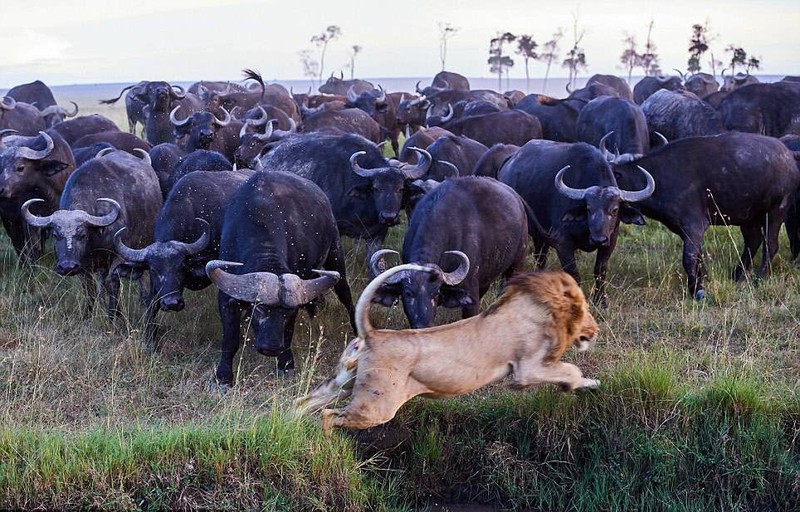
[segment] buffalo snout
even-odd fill
[[[170,296],[162,297],[159,302],[160,304],[160,309],[164,311],[173,311],[175,312],[183,310],[185,306],[185,303],[181,295],[171,295]]]
[[[607,246],[609,243],[609,238],[606,236],[601,236],[591,236],[591,239],[594,244],[602,246]]]
[[[391,226],[397,225],[399,222],[399,214],[392,212],[381,212],[379,215],[379,219],[381,223]]]
[[[57,265],[55,269],[56,273],[62,276],[71,276],[76,275],[80,273],[80,266],[78,262],[74,261],[60,261]]]

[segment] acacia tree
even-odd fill
[[[647,39],[645,45],[644,50],[640,56],[640,62],[639,66],[643,69],[645,76],[653,76],[661,74],[661,71],[659,63],[659,57],[656,52],[657,47],[652,40],[652,32],[654,25],[654,21],[651,19],[648,25]]]
[[[759,70],[761,67],[761,59],[754,56],[751,56],[745,65],[746,71],[749,74],[751,70]]]
[[[705,25],[695,24],[692,27],[692,35],[689,41],[690,45],[688,49],[690,56],[687,63],[687,70],[691,73],[698,73],[702,68],[700,63],[702,55],[709,50],[709,39],[708,20]]]
[[[350,79],[353,80],[354,78],[354,65],[356,56],[363,50],[362,46],[358,45],[351,46],[351,51],[349,55],[350,59],[349,67],[350,69]]]
[[[551,67],[553,61],[559,58],[559,42],[564,36],[564,28],[559,28],[556,33],[554,33],[551,39],[544,43],[543,47],[545,51],[539,54],[538,59],[547,64],[543,86],[543,93],[546,93],[549,74]]]
[[[321,84],[324,69],[324,62],[328,44],[332,41],[340,37],[342,33],[341,28],[337,25],[330,25],[321,33],[311,37],[310,41],[316,45],[320,49],[319,68],[319,79]]]
[[[498,33],[496,37],[490,40],[489,58],[487,62],[490,66],[490,72],[498,74],[498,91],[502,90],[502,77],[504,72],[508,73],[508,71],[514,64],[513,59],[509,56],[503,54],[503,47],[505,43],[510,43],[516,40],[516,36],[509,32],[501,34]]]
[[[538,46],[532,35],[522,35],[517,38],[517,46],[516,53],[522,56],[525,64],[526,86],[526,92],[530,92],[529,64],[529,60],[539,58],[535,50]]]
[[[567,52],[568,57],[562,62],[562,67],[568,68],[569,72],[569,78],[568,83],[570,87],[574,88],[576,80],[579,70],[586,70],[588,67],[586,62],[584,49],[579,46],[585,34],[585,26],[578,30],[579,15],[573,12],[573,47]]]
[[[626,68],[628,72],[628,82],[630,85],[633,69],[640,66],[641,62],[641,55],[638,50],[638,45],[635,38],[635,35],[625,32],[625,37],[623,41],[625,44],[625,48],[620,57],[620,62],[625,70]]]
[[[443,72],[445,69],[446,58],[447,50],[447,41],[454,36],[461,29],[452,26],[449,22],[437,22],[440,34],[439,41],[440,46],[439,46],[441,66]]]
[[[727,52],[732,54],[729,62],[730,66],[731,75],[735,75],[735,69],[737,64],[739,65],[746,66],[747,62],[747,52],[742,48],[731,44],[724,50]]]

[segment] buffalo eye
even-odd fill
[[[617,216],[619,212],[619,208],[617,207],[613,208],[610,212],[612,216]]]
[[[18,165],[15,170],[17,173],[21,173],[24,172],[25,168],[25,166],[23,165]]]

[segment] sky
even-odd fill
[[[561,57],[572,44],[574,17],[585,32],[582,42],[589,68],[586,74],[599,73],[625,74],[618,64],[626,31],[643,44],[651,18],[655,22],[652,34],[664,70],[685,69],[692,24],[708,21],[713,33],[719,35],[711,47],[722,61],[730,59],[723,49],[731,43],[762,59],[762,74],[800,74],[796,60],[800,49],[800,3],[796,0],[725,1],[675,0],[562,1],[514,0],[438,0],[430,2],[385,2],[357,0],[339,1],[229,0],[0,0],[0,88],[40,79],[51,85],[159,80],[179,81],[240,79],[242,67],[257,68],[268,81],[304,78],[298,51],[309,49],[318,61],[320,51],[309,40],[330,25],[341,26],[342,36],[329,44],[323,74],[342,71],[349,76],[349,53],[354,44],[364,48],[355,59],[355,75],[365,78],[431,76],[440,70],[438,22],[446,22],[459,29],[448,42],[446,68],[471,77],[490,77],[487,63],[489,40],[499,32],[531,34],[540,45],[562,26],[567,31],[561,43]],[[511,77],[524,77],[523,59],[513,55],[516,61]],[[531,63],[531,77],[544,76],[544,63]],[[566,76],[566,70],[555,66],[550,76]]]

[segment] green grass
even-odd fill
[[[549,388],[513,393],[498,385],[452,401],[412,400],[389,425],[360,434],[323,437],[314,418],[299,421],[288,414],[291,401],[330,374],[351,335],[345,312],[331,293],[315,319],[299,314],[294,342],[299,371],[295,378],[275,378],[274,360],[257,354],[247,340],[235,364],[236,384],[225,396],[209,385],[221,335],[214,289],[187,293],[184,312],[159,315],[161,347],[153,356],[141,350],[142,310],[135,285],[123,280],[124,321],[112,327],[105,318],[103,297],[87,322],[77,312],[84,296],[78,280],[55,275],[52,249],[33,270],[21,267],[5,236],[0,243],[0,508],[73,508],[140,509],[189,508],[340,510],[412,509],[433,502],[474,502],[537,510],[797,510],[800,485],[800,396],[797,376],[800,369],[800,270],[788,260],[785,237],[769,278],[735,283],[728,279],[742,241],[737,229],[713,228],[705,236],[708,300],[699,304],[687,298],[679,238],[652,221],[644,228],[625,226],[609,266],[608,309],[593,309],[602,329],[594,350],[565,356],[603,384],[597,393],[571,396]],[[362,245],[346,239],[348,276],[355,298],[367,283]],[[407,326],[402,309],[373,307],[373,323],[393,329]],[[579,254],[579,267],[588,293],[594,255]],[[397,250],[402,244],[402,229],[393,229],[386,246]],[[106,113],[124,128],[124,108],[114,107]],[[456,320],[457,312],[439,310],[439,323]],[[552,252],[548,266],[558,268]]]

